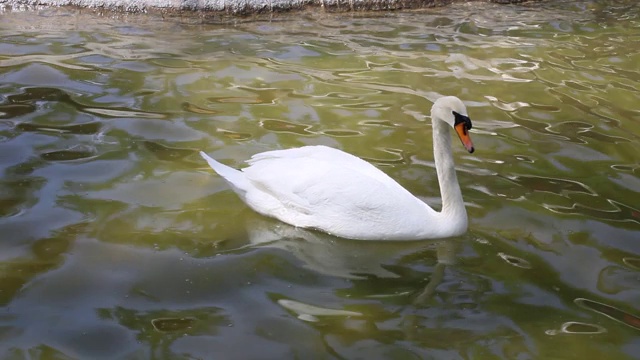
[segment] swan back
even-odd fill
[[[419,239],[430,237],[425,231],[425,222],[429,222],[429,216],[436,218],[437,213],[402,187],[387,175],[366,161],[344,152],[324,146],[309,146],[296,149],[271,151],[255,155],[247,162],[251,165],[242,171],[254,188],[247,195],[247,203],[256,211],[296,226],[319,229],[341,237],[370,240]]]

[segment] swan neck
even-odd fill
[[[459,224],[463,221],[465,230],[466,228],[467,217],[461,192],[456,173],[455,168],[451,145],[450,127],[446,122],[441,120],[438,117],[432,116],[434,153],[435,164],[442,200],[442,204],[441,216],[444,222],[449,223],[455,223]]]

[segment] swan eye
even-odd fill
[[[472,128],[472,124],[470,119],[468,116],[462,115],[454,111],[452,111],[453,114],[455,119],[454,126],[458,125],[463,122],[466,130],[470,130]]]

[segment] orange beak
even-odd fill
[[[455,130],[459,137],[462,143],[465,148],[469,153],[473,153],[474,152],[474,148],[473,143],[469,135],[467,128],[464,123],[460,123],[454,126]]]

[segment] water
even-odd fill
[[[637,359],[640,355],[640,110],[640,8],[635,1],[561,1],[514,7],[475,3],[414,12],[333,15],[313,12],[212,24],[186,19],[137,15],[113,16],[48,9],[0,14],[0,260],[0,353],[2,358],[354,359]],[[366,158],[436,208],[440,206],[433,160],[429,108],[439,95],[456,95],[466,102],[473,122],[474,155],[455,145],[458,174],[471,222],[467,235],[445,241],[382,243],[350,241],[289,227],[251,212],[196,154],[200,148],[229,165],[238,166],[254,152],[312,144],[327,144]]]

